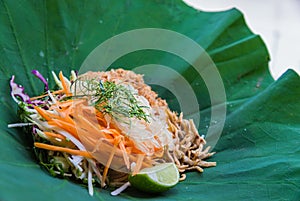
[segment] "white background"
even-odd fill
[[[234,7],[239,9],[244,15],[247,23],[250,28],[255,34],[259,34],[263,39],[266,44],[271,56],[270,69],[272,76],[276,79],[289,68],[291,68],[300,73],[300,0],[183,0],[189,5],[200,10],[207,11],[220,11],[229,9]]]

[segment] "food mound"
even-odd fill
[[[175,163],[181,175],[180,181],[186,178],[185,172],[191,170],[203,171],[203,167],[215,166],[216,162],[207,162],[203,160],[215,154],[209,152],[210,147],[205,147],[205,140],[199,134],[192,120],[185,120],[182,113],[179,115],[169,109],[166,101],[160,98],[148,85],[144,83],[142,75],[136,74],[132,71],[118,69],[104,72],[88,72],[79,76],[72,70],[69,80],[60,72],[58,77],[53,71],[53,77],[57,85],[56,90],[50,90],[46,79],[37,71],[33,69],[32,73],[45,84],[45,92],[41,95],[34,97],[29,97],[22,86],[16,84],[13,76],[10,82],[12,97],[19,107],[18,113],[22,123],[13,124],[9,127],[20,126],[24,127],[33,138],[35,153],[40,163],[54,176],[66,177],[88,185],[89,193],[93,196],[93,186],[98,184],[102,187],[109,186],[119,187],[128,181],[128,175],[138,173],[141,169],[154,166],[161,163],[171,162]]]

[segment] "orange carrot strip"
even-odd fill
[[[55,119],[63,121],[72,125],[75,126],[75,122],[73,120],[69,115],[69,114],[66,113],[69,111],[65,110],[57,109],[56,111],[61,115],[59,116],[55,116]]]
[[[30,98],[30,100],[34,100],[48,96],[48,92],[47,94],[45,94],[38,96]],[[62,93],[64,91],[62,90],[58,90],[50,93],[53,95],[58,94],[58,93]]]
[[[96,111],[96,117],[99,123],[100,124],[104,126],[105,127],[107,127],[107,122],[103,114],[104,113],[102,113],[97,110]]]
[[[135,165],[134,170],[132,174],[134,175],[137,174],[140,170],[143,164],[144,156],[143,154],[139,154],[137,157],[136,167]]]
[[[52,137],[57,138],[63,140],[67,139],[66,138],[60,134],[58,134],[50,132],[44,131],[45,135],[49,136],[47,137]]]
[[[101,186],[104,187],[105,181],[108,171],[108,170],[110,166],[116,151],[117,151],[117,147],[121,141],[121,137],[119,137],[115,139],[114,142],[114,146],[111,152],[105,167],[103,173],[102,181],[101,182]]]
[[[115,129],[112,128],[108,130],[113,134],[118,136],[121,135],[120,131],[119,131]]]
[[[60,147],[52,145],[45,144],[43,143],[35,142],[34,145],[35,147],[54,151],[64,152],[74,155],[78,155],[88,158],[93,158],[91,154],[90,153],[86,151],[70,149],[71,148]]]
[[[87,120],[86,118],[81,115],[78,115],[79,119],[82,121],[82,125],[85,125],[81,128],[83,128],[96,132],[98,135],[99,133],[101,137],[105,137],[105,135],[101,134],[103,133],[98,131],[101,131],[101,126],[100,128],[96,126],[98,125],[99,126],[100,126],[99,124],[95,125],[91,123],[93,122]]]
[[[125,148],[127,153],[130,155],[132,152],[132,147],[127,147]]]
[[[37,106],[34,106],[34,108],[45,120],[50,121],[52,119],[49,114],[49,113],[42,109]]]
[[[128,157],[126,148],[125,147],[123,142],[121,141],[119,144],[119,146],[123,153],[123,158],[127,168],[129,169],[130,167],[129,157]]]
[[[117,149],[116,145],[115,145],[112,150],[109,157],[103,172],[101,183],[102,188],[103,187],[105,186],[105,182],[109,167],[110,167],[112,161],[115,154],[116,149]]]
[[[68,85],[67,87],[67,83],[66,83],[62,73],[62,71],[60,71],[59,76],[60,80],[62,84],[63,89],[65,92],[65,93],[67,96],[71,94]]]
[[[42,98],[48,96],[48,94],[43,94],[45,95],[42,95],[30,98],[31,101]]]
[[[59,127],[70,133],[72,135],[78,139],[78,136],[76,128],[74,124],[71,124],[62,120],[58,119],[50,119],[52,120],[48,120],[49,125],[51,125]]]
[[[42,117],[48,121],[51,121],[55,119],[62,121],[69,120],[69,123],[74,124],[74,123],[71,118],[63,118],[57,115],[49,113],[48,111],[42,110],[44,109],[37,107],[39,106],[34,106],[34,109],[38,111],[38,112]],[[61,113],[63,112],[58,112]]]
[[[126,138],[125,142],[124,140],[126,149],[130,150],[130,152],[130,153],[135,154],[144,154],[144,152],[143,152],[136,147],[133,141],[128,138]],[[130,146],[130,149],[129,148]]]
[[[68,117],[64,118],[62,117],[56,116],[50,120],[49,121],[49,122],[54,121],[56,121],[62,125],[66,127],[73,128],[75,125],[74,120],[73,122],[72,118]],[[76,132],[76,130],[73,131]]]
[[[58,102],[54,105],[57,106],[57,105],[62,108],[67,108],[71,106],[76,106],[78,104],[82,104],[87,101],[84,99],[71,99],[69,100],[64,101],[60,102]]]
[[[44,110],[43,109],[36,106],[34,106],[34,108],[50,125],[54,125],[59,126],[59,127],[64,129],[69,132],[76,137],[77,135],[76,129],[73,120],[70,118],[63,118],[56,115],[50,113]],[[64,121],[67,120],[68,120],[68,122]]]

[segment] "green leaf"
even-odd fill
[[[242,14],[236,9],[214,13],[197,11],[187,6],[181,1],[160,0],[154,1],[139,0],[131,1],[70,1],[45,1],[1,0],[0,5],[0,132],[0,200],[10,201],[15,200],[107,200],[182,200],[300,200],[300,174],[300,114],[300,105],[296,102],[300,95],[300,80],[297,74],[290,70],[277,81],[273,81],[268,70],[269,55],[261,38],[250,31],[246,25]],[[57,71],[62,70],[67,75],[71,69],[79,69],[83,61],[94,48],[111,37],[129,30],[151,27],[169,29],[185,35],[194,40],[206,50],[216,64],[224,83],[227,99],[227,115],[224,129],[215,149],[218,153],[210,160],[218,162],[217,167],[207,169],[201,174],[193,172],[187,174],[187,179],[168,192],[154,197],[139,192],[131,188],[117,197],[110,196],[108,190],[97,188],[94,197],[90,197],[86,188],[71,181],[51,177],[46,171],[39,166],[33,154],[31,142],[21,129],[8,129],[7,124],[17,122],[16,105],[10,97],[9,80],[12,75],[16,75],[16,82],[22,84],[30,95],[37,94],[43,90],[43,86],[29,73],[33,69],[37,69],[49,80],[52,88],[55,84],[50,75],[51,70]],[[201,111],[200,132],[204,134],[208,131],[206,126],[210,119],[210,98],[204,82],[194,71],[190,65],[171,54],[148,50],[129,54],[117,60],[111,67],[121,66],[128,69],[150,63],[156,63],[171,67],[184,76],[196,92]],[[179,110],[177,100],[167,91],[157,88],[162,97],[166,98],[173,110]]]

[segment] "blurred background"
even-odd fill
[[[255,33],[261,35],[261,36],[266,44],[271,56],[271,61],[269,66],[272,76],[276,79],[285,72],[289,68],[293,69],[300,74],[300,44],[299,40],[300,36],[300,0],[265,0],[261,1],[257,0],[184,0],[185,3],[197,9],[205,11],[217,11],[226,10],[234,7],[243,12],[247,23],[251,30]]]

